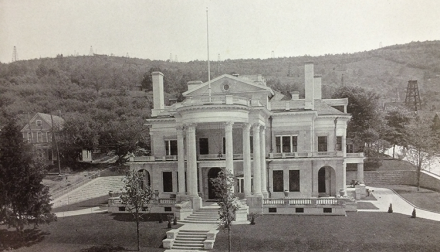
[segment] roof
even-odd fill
[[[36,113],[28,123],[24,126],[22,130],[27,130],[29,127],[29,122],[34,122],[38,117],[45,121],[47,124],[52,125],[52,118],[53,120],[53,124],[55,127],[62,128],[65,122],[65,120],[59,116],[49,114],[41,113]]]
[[[327,104],[321,100],[317,99],[314,100],[314,105],[315,109],[318,113],[318,115],[329,115],[346,114]]]
[[[235,80],[239,82],[245,83],[252,86],[256,87],[260,89],[268,91],[272,96],[274,93],[272,89],[266,86],[261,84],[256,84],[259,82],[256,82],[252,81],[247,78],[243,78],[237,77],[227,74],[223,74],[223,75],[217,77],[211,80],[210,83],[212,83],[217,81],[225,77]],[[186,96],[192,93],[193,92],[208,86],[208,82],[206,82],[204,83],[199,85],[199,86],[187,91],[182,94],[184,96]]]

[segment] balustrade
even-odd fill
[[[268,199],[263,199],[263,205],[287,205],[285,204],[292,205],[337,205],[339,204],[339,200],[335,198],[266,198]]]

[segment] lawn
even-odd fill
[[[61,218],[56,222],[46,225],[41,225],[38,231],[29,230],[29,236],[37,242],[28,241],[29,247],[22,247],[16,250],[22,252],[48,252],[57,251],[68,252],[79,251],[84,248],[88,248],[97,245],[110,244],[114,246],[121,246],[129,250],[136,250],[136,226],[135,222],[128,220],[129,214],[92,214]],[[160,223],[157,221],[145,221],[140,224],[141,244],[141,251],[165,251],[161,248],[162,241],[165,237],[168,230],[166,221]],[[2,242],[8,242],[7,247],[13,247],[12,240],[6,236],[14,234],[11,232],[6,232],[5,226],[0,226],[0,233]],[[180,226],[173,226],[174,229]],[[154,219],[157,216],[153,215]]]
[[[397,185],[389,185],[384,187],[392,189],[396,191],[399,195],[419,208],[427,210],[434,212],[440,213],[440,192],[433,191],[428,189],[421,188],[417,192],[417,187],[413,186]]]
[[[419,218],[413,219],[400,214],[376,213],[360,213],[349,213],[346,217],[336,216],[332,217],[320,216],[269,215],[265,215],[256,219],[256,225],[238,225],[232,227],[232,251],[439,251],[438,243],[439,223]],[[227,231],[218,233],[213,252],[227,251]]]

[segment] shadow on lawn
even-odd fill
[[[154,222],[162,220],[164,224],[165,223],[168,221],[167,216],[170,214],[153,213],[149,213],[147,214],[143,214],[139,216],[141,217],[140,220],[142,222]],[[120,221],[129,222],[135,221],[133,214],[127,213],[113,213],[115,214],[110,214],[112,215],[114,220]]]
[[[26,229],[21,233],[14,230],[0,229],[0,251],[13,249],[17,249],[25,246],[28,247],[43,241],[44,237],[50,234],[49,232],[44,232],[38,229]]]

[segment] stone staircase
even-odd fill
[[[186,224],[190,223],[195,224],[218,224],[219,222],[219,216],[218,212],[220,208],[217,203],[215,203],[208,206],[204,206],[183,220],[178,222],[182,224]]]
[[[207,238],[207,234],[209,230],[179,230],[178,234],[177,235],[171,248],[173,250],[203,250],[204,248],[204,242]]]
[[[101,177],[94,179],[80,187],[73,190],[53,200],[53,208],[60,207],[60,206],[72,204],[90,199],[108,195],[109,191],[119,192],[123,187],[123,182],[122,180],[123,176],[111,176],[107,177]]]

